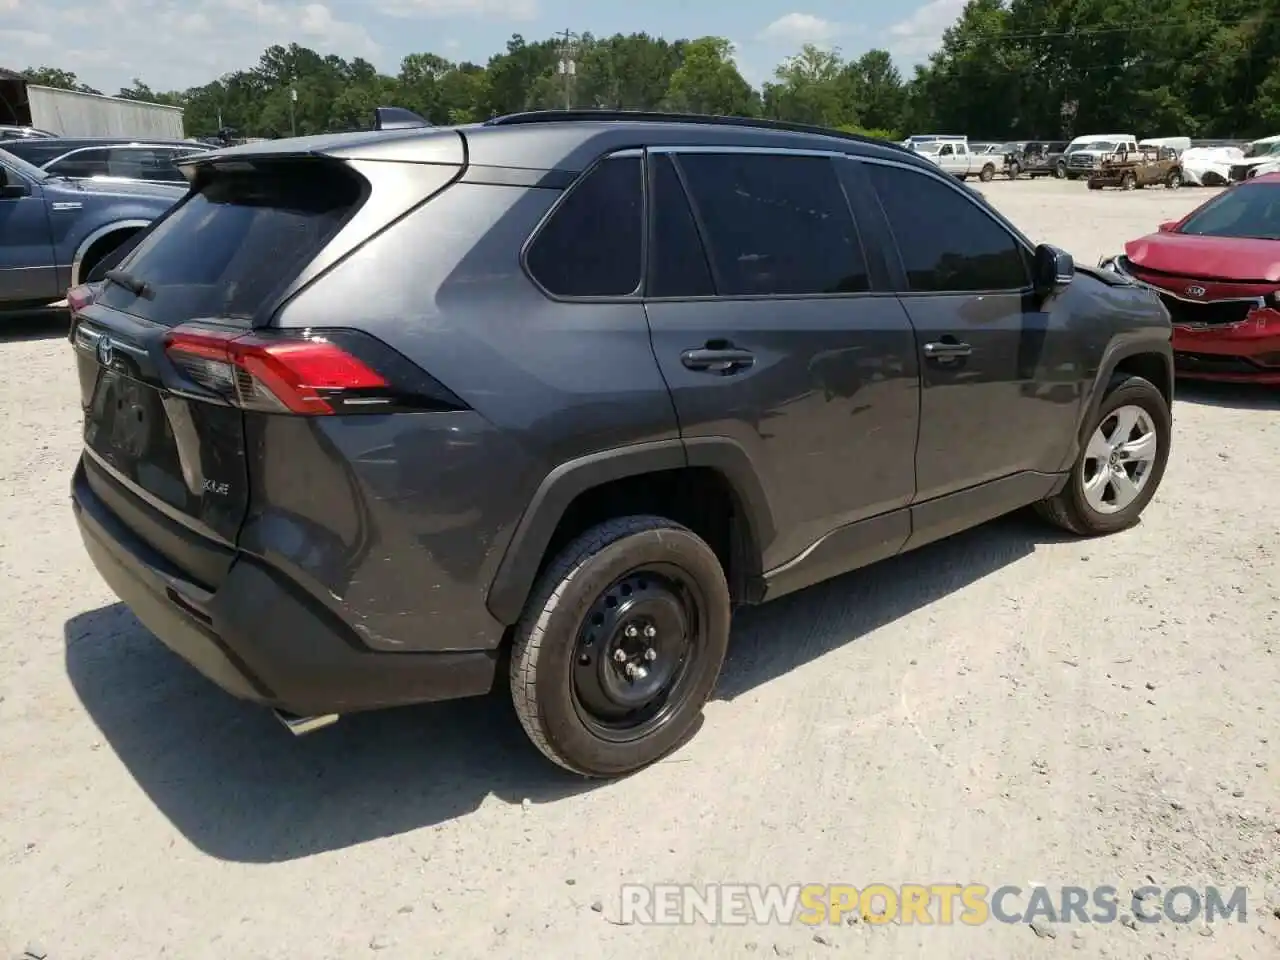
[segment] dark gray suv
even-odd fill
[[[1150,292],[1028,240],[988,204],[925,160],[885,142],[765,122],[668,115],[554,112],[511,116],[465,127],[320,136],[228,149],[184,162],[193,188],[92,286],[72,292],[73,334],[86,428],[72,496],[87,551],[109,585],[159,638],[231,694],[273,707],[298,732],[353,711],[488,693],[505,672],[525,730],[550,759],[585,776],[617,776],[658,759],[688,735],[718,679],[735,604],[755,604],[927,543],[1029,504],[1078,535],[1130,527],[1157,490],[1170,449],[1172,374],[1169,315]]]

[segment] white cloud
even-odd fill
[[[821,46],[830,44],[837,39],[857,31],[852,25],[830,21],[807,13],[791,12],[773,21],[764,28],[757,37],[761,40],[782,43],[797,47],[810,43]]]
[[[26,48],[40,48],[52,46],[53,38],[50,34],[38,31],[22,29],[0,29],[0,48],[12,44]]]
[[[538,0],[375,0],[375,6],[378,11],[389,16],[404,18],[436,18],[468,16],[472,17],[517,20],[531,20],[539,13]]]
[[[916,62],[924,59],[938,48],[944,31],[954,24],[963,11],[967,0],[932,0],[907,18],[889,27],[890,41],[888,47],[890,52],[904,61]]]
[[[0,31],[0,62],[17,70],[29,65],[49,65],[72,71],[84,82],[111,94],[137,77],[156,90],[180,89],[203,84],[227,72],[254,67],[266,46],[296,42],[350,59],[358,56],[377,61],[381,50],[361,23],[342,19],[328,3],[288,0],[47,0],[41,2],[0,0],[0,11],[12,6],[16,13],[3,16],[6,29]],[[32,35],[47,30],[57,37],[57,51],[32,50]]]

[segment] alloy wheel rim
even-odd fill
[[[1135,405],[1126,405],[1118,408],[1107,415],[1094,431],[1086,448],[1081,478],[1082,491],[1086,503],[1099,514],[1109,515],[1123,511],[1138,499],[1149,482],[1159,451],[1159,442],[1153,419],[1146,410]]]

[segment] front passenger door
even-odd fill
[[[52,302],[60,297],[58,275],[46,202],[39,184],[29,181],[14,169],[0,162],[0,304]]]
[[[1033,474],[1054,475],[1069,449],[1079,408],[1078,365],[1068,312],[1055,297],[1042,303],[1030,288],[1031,249],[975,197],[951,181],[926,171],[869,159],[863,162],[897,252],[898,282],[902,300],[914,326],[922,367],[921,421],[917,454],[917,502],[943,497],[989,482],[1024,475],[1007,490],[1035,484]]]

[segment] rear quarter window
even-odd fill
[[[640,286],[644,222],[643,169],[639,156],[607,157],[572,186],[531,241],[524,260],[531,276],[550,294],[560,297],[589,297],[628,296]]]
[[[359,207],[365,192],[364,180],[344,165],[318,161],[261,163],[250,171],[216,173],[151,231],[119,268],[148,288],[142,297],[114,282],[106,285],[101,300],[105,305],[170,326],[201,317],[249,324],[300,274]]]

